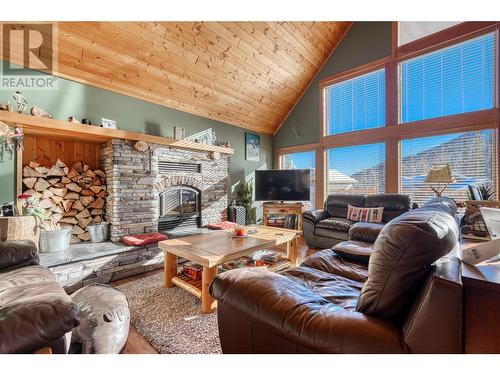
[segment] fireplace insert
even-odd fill
[[[170,232],[194,230],[200,226],[200,193],[197,189],[187,186],[174,186],[166,189],[160,193],[160,210],[159,215],[158,230]]]

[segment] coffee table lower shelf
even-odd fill
[[[181,288],[197,297],[199,299],[203,300],[202,296],[203,294],[203,283],[202,278],[195,280],[179,271],[177,275],[172,277],[171,283]],[[283,258],[275,263],[275,264],[264,267],[254,267],[259,269],[266,269],[273,272],[277,272],[288,268],[293,266],[293,264],[289,259]],[[202,302],[202,308],[203,312],[207,313],[211,312],[215,309],[216,305],[216,301],[211,300],[205,307]],[[208,288],[211,282],[207,280]],[[251,269],[252,267],[246,267]],[[218,272],[214,276],[215,276]]]

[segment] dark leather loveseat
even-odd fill
[[[455,253],[459,245],[459,233],[455,215],[456,208],[452,200],[438,199],[424,206],[401,215],[386,225],[375,242],[372,253],[363,255],[335,252],[335,248],[319,251],[308,258],[298,267],[279,273],[257,270],[241,269],[224,272],[217,277],[211,286],[211,293],[218,301],[218,323],[223,353],[461,353],[462,301],[461,264]]]
[[[30,241],[5,241],[0,243],[0,353],[29,353],[45,347],[50,347],[53,353],[65,353],[69,344],[65,338],[65,334],[69,332],[79,324],[79,310],[56,280],[51,271],[44,267],[39,265],[36,245]]]
[[[333,194],[328,196],[325,202],[323,210],[314,210],[303,213],[303,227],[304,237],[308,246],[312,248],[327,248],[347,239],[369,242],[373,243],[385,224],[391,220],[413,208],[411,196],[403,194],[381,194],[367,195],[341,194]],[[347,219],[347,215],[348,205],[359,207],[384,207],[382,218],[382,223],[374,223],[354,222]]]

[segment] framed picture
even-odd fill
[[[185,128],[176,126],[174,126],[174,139],[180,140],[184,140],[186,136],[185,135]]]
[[[251,161],[260,161],[260,136],[256,134],[250,133],[245,133],[245,156],[246,160]]]
[[[112,120],[103,118],[102,117],[101,122],[102,120],[101,125],[103,128],[113,129],[117,129],[117,122],[114,120]]]

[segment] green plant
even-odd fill
[[[253,184],[250,182],[241,182],[237,189],[237,203],[240,205],[245,207],[246,211],[246,219],[247,223],[251,223],[252,220],[251,215],[251,210],[253,202]]]
[[[494,198],[494,191],[493,186],[489,183],[485,183],[480,185],[479,184],[478,188],[480,192],[483,199],[484,200],[493,200]]]

